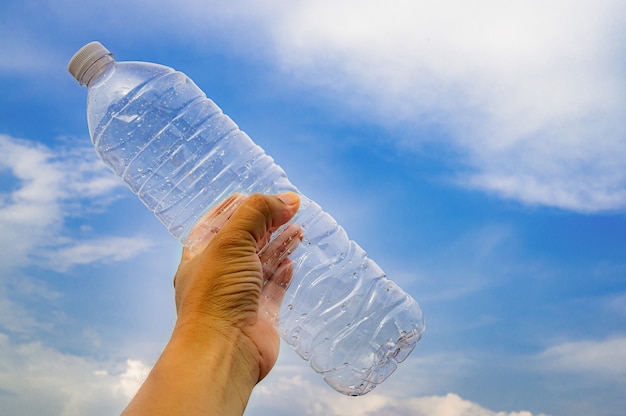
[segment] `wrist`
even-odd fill
[[[247,387],[251,390],[257,382],[259,377],[259,364],[256,356],[252,351],[253,345],[247,336],[239,329],[233,326],[220,326],[203,323],[199,320],[189,321],[177,322],[167,347],[172,350],[188,356],[193,356],[202,362],[212,373],[225,378],[231,383],[235,382],[238,387]]]
[[[244,334],[237,335],[236,331],[219,331],[205,325],[177,324],[169,342],[141,388],[123,414],[136,416],[151,415],[149,416],[179,414],[188,416],[217,414],[226,416],[243,414],[250,395],[258,379],[259,367],[253,356],[240,345],[245,344]]]

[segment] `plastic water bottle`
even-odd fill
[[[184,74],[162,65],[139,62],[116,62],[110,52],[98,42],[92,42],[80,49],[69,63],[69,70],[80,83],[88,87],[87,113],[89,131],[97,153],[159,219],[176,239],[187,245],[194,244],[188,238],[192,229],[210,209],[232,194],[297,192],[301,199],[301,206],[293,221],[304,231],[304,239],[290,255],[295,272],[280,309],[279,335],[336,390],[347,395],[364,395],[387,378],[415,347],[424,330],[422,311],[417,302],[386,277],[384,273],[329,215],[292,185],[282,169],[227,116]]]

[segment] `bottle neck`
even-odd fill
[[[99,58],[91,65],[86,69],[82,75],[79,80],[80,84],[85,86],[89,86],[102,74],[103,74],[108,67],[114,65],[115,61],[112,54],[107,54]]]

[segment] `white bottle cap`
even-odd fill
[[[69,72],[83,85],[89,82],[82,79],[85,74],[89,69],[91,73],[95,73],[99,68],[90,68],[104,57],[112,57],[112,53],[99,42],[95,41],[87,44],[80,49],[72,58],[69,63],[68,68]],[[111,61],[108,59],[101,63],[104,65]]]

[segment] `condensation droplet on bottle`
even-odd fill
[[[294,329],[291,335],[291,338],[293,341],[297,341],[299,339],[300,335],[300,330],[301,329],[298,328]]]

